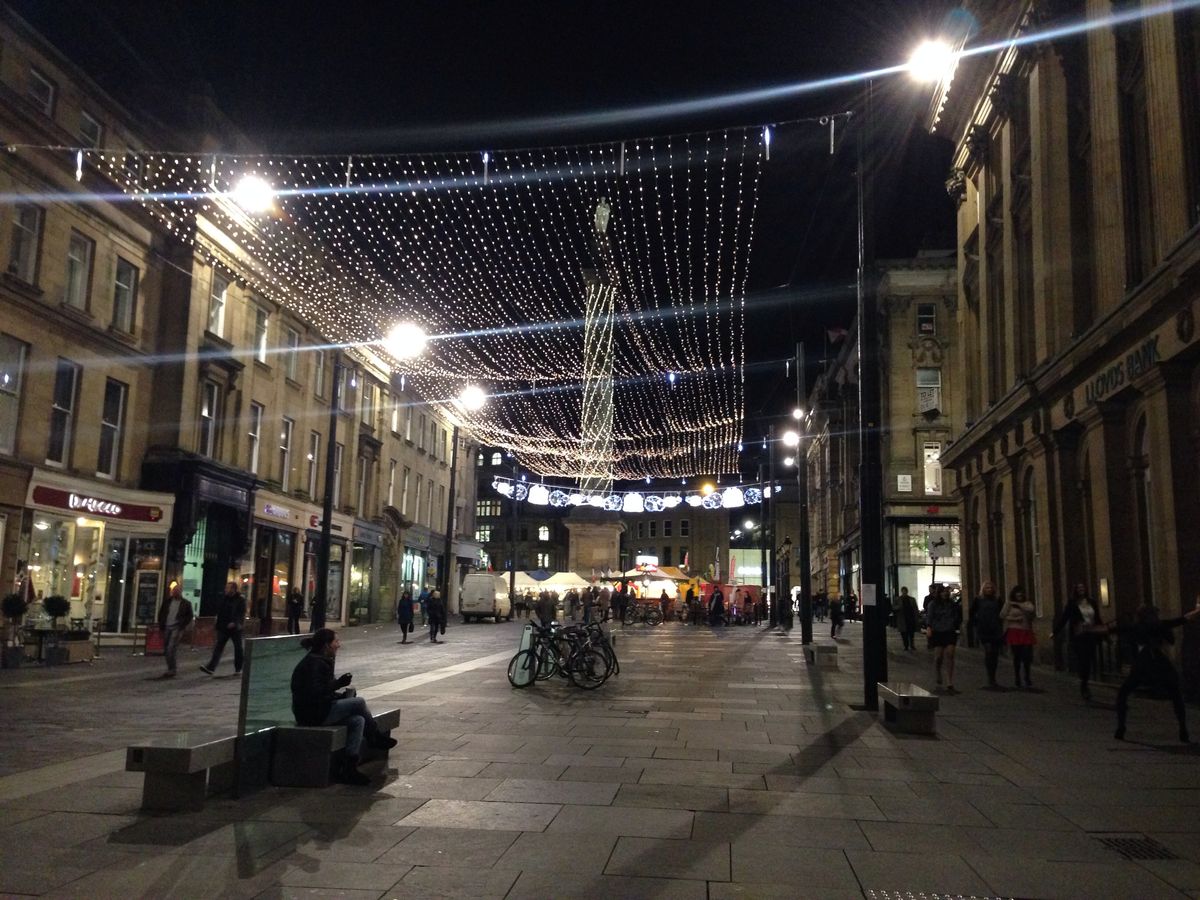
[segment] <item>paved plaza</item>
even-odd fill
[[[66,897],[505,897],[856,898],[914,893],[1035,898],[1143,898],[1200,896],[1200,777],[1195,750],[1176,744],[1171,710],[1161,701],[1135,699],[1128,742],[1113,741],[1112,688],[1099,687],[1089,707],[1066,677],[1044,670],[1033,673],[1041,692],[988,692],[976,654],[962,653],[958,696],[943,697],[936,738],[893,736],[874,715],[851,708],[862,701],[859,630],[847,627],[839,672],[806,668],[799,639],[748,628],[618,627],[621,675],[591,694],[556,681],[515,692],[504,677],[519,625],[452,625],[445,645],[400,647],[390,626],[348,629],[338,664],[377,708],[400,705],[403,719],[388,770],[371,788],[268,789],[241,800],[213,799],[200,814],[141,814],[139,775],[123,772],[124,746],[156,732],[235,724],[238,682],[232,677],[209,678],[196,670],[203,654],[185,654],[175,682],[152,681],[162,662],[110,650],[95,665],[0,672],[0,894]],[[929,655],[892,649],[891,677],[931,684]],[[1143,853],[1167,858],[1125,859],[1112,840]]]

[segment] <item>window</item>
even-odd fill
[[[1182,124],[1184,132],[1184,157],[1187,170],[1188,198],[1188,223],[1193,225],[1200,220],[1200,12],[1194,8],[1179,11],[1175,13],[1176,53],[1176,62],[1179,73],[1181,110],[1177,120]]]
[[[441,517],[445,515],[447,511],[446,496],[445,497],[446,489],[445,485],[439,485],[437,497],[437,516]],[[441,526],[444,530],[448,523],[443,519],[439,519]]]
[[[53,465],[64,466],[68,464],[71,450],[73,423],[79,376],[79,367],[67,360],[59,358],[57,362],[49,431],[49,439],[46,462]]]
[[[410,476],[411,472],[409,467],[404,467],[403,472],[400,510],[402,516],[407,515],[407,509],[409,490]]]
[[[387,505],[391,507],[395,507],[395,486],[397,463],[395,459],[389,461],[388,487],[387,492]]]
[[[56,97],[56,86],[50,78],[35,68],[30,67],[27,89],[28,96],[38,109],[48,116],[53,116]]]
[[[33,284],[36,278],[41,226],[42,209],[31,204],[17,204],[14,209],[13,228],[9,268],[8,272],[28,284]]]
[[[114,479],[118,477],[124,411],[128,387],[123,383],[110,378],[106,382],[100,429],[97,475]]]
[[[25,344],[8,335],[0,334],[0,452],[11,454],[15,452],[15,444],[19,419],[19,409],[24,365],[27,349]]]
[[[248,471],[256,476],[259,472],[261,430],[264,408],[261,404],[252,403],[250,409],[248,436],[249,442],[248,451]]]
[[[285,377],[293,381],[297,380],[298,368],[298,359],[300,335],[294,328],[285,328],[284,345],[284,365]]]
[[[98,148],[102,145],[103,131],[100,122],[86,111],[80,111],[78,134],[83,147],[93,149]]]
[[[394,393],[391,397],[390,431],[394,434],[398,434],[400,426],[400,417],[401,395]]]
[[[377,401],[377,392],[378,388],[375,383],[366,381],[364,373],[360,394],[360,413],[362,423],[373,428]]]
[[[656,520],[652,520],[648,522],[648,535],[651,539],[657,537],[657,526],[658,524]]]
[[[690,521],[687,519],[681,519],[679,523],[679,533],[681,537],[686,537],[690,536]]]
[[[334,476],[333,504],[336,509],[340,505],[344,448],[343,444],[338,443],[335,445]]]
[[[211,333],[220,337],[224,337],[224,329],[229,281],[225,277],[214,271],[210,296],[207,330]]]
[[[427,515],[426,520],[430,528],[434,527],[435,520],[434,513],[434,483],[431,477],[427,482],[426,493],[426,511]]]
[[[307,490],[310,498],[316,498],[317,476],[320,456],[321,436],[319,432],[311,431],[307,459]]]
[[[424,481],[422,475],[417,474],[415,481],[413,521],[419,524],[421,520],[420,514],[421,510],[422,490]]]
[[[1126,291],[1130,290],[1146,277],[1157,261],[1153,191],[1151,144],[1146,56],[1142,26],[1136,21],[1116,31],[1119,115],[1120,119],[1121,170],[1126,251]]]
[[[424,451],[425,449],[426,431],[426,416],[422,413],[419,418],[419,429],[418,431],[417,446],[419,450]]]
[[[549,569],[551,566],[551,554],[547,552],[540,552],[536,554],[536,563],[538,568],[543,569]]]
[[[291,418],[283,417],[281,427],[279,449],[279,479],[282,492],[288,492],[290,484],[290,457],[294,427],[294,422]]]
[[[139,269],[125,259],[118,256],[114,284],[112,328],[128,334],[132,333],[135,319],[136,303],[139,275]]]
[[[441,458],[443,462],[449,462],[449,452],[448,448],[449,444],[449,436],[446,428],[441,428]]]
[[[266,364],[267,360],[269,312],[261,307],[255,307],[255,327],[253,347],[253,352],[255,361]]]
[[[667,566],[672,564],[671,547],[664,544],[659,562],[659,566]]]
[[[670,520],[664,520],[662,524],[662,533],[664,537],[668,537],[672,536],[672,528],[673,522]]]
[[[340,367],[335,365],[335,377],[336,383],[335,388],[337,392],[337,407],[340,412],[346,412],[348,409],[348,395],[349,389],[348,370],[345,366]]]
[[[644,538],[645,534],[645,523],[640,521],[637,524],[636,532],[637,538],[640,540]]]
[[[88,307],[91,272],[95,246],[94,242],[73,229],[70,235],[67,253],[67,264],[64,294],[64,304],[84,311]]]
[[[491,459],[491,466],[500,466],[502,463],[502,456],[500,452],[493,452]]]
[[[355,507],[360,517],[366,518],[368,512],[366,508],[368,492],[367,490],[368,480],[368,462],[367,458],[363,456],[359,456],[357,470],[356,503]]]
[[[220,395],[220,388],[215,382],[205,381],[201,387],[201,400],[200,405],[198,451],[201,455],[211,457],[215,456],[217,443],[217,423]]]
[[[490,525],[483,525],[476,527],[474,539],[480,543],[489,543],[493,540],[494,527]]]
[[[485,456],[483,452],[479,451],[477,455],[476,463],[477,467],[483,467],[485,464]]]
[[[315,396],[322,398],[326,396],[325,391],[325,370],[326,364],[325,351],[321,349],[314,350],[314,382],[313,386]]]
[[[549,526],[543,524],[538,527],[538,540],[544,542],[550,540],[550,530]]]
[[[936,368],[917,368],[916,373],[917,401],[917,412],[922,413],[939,411],[941,407],[941,370]]]
[[[917,306],[916,316],[917,320],[917,336],[932,336],[936,335],[936,304],[932,303],[919,303]]]
[[[412,404],[407,404],[405,412],[405,424],[404,437],[407,442],[412,443],[413,418],[413,408]]]
[[[499,500],[483,500],[477,501],[476,508],[476,517],[499,517],[501,514],[501,505]]]
[[[941,445],[936,442],[926,442],[923,447],[925,493],[929,495],[940,495],[942,491],[942,468],[940,462]]]

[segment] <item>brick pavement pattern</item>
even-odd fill
[[[443,646],[396,647],[394,628],[347,629],[339,666],[375,704],[403,708],[399,746],[372,788],[268,789],[243,799],[215,799],[200,814],[150,815],[139,812],[140,776],[122,771],[124,745],[152,733],[235,722],[237,681],[200,675],[201,654],[185,654],[180,679],[154,683],[162,663],[112,651],[95,666],[0,673],[0,856],[0,894],[63,897],[155,897],[856,898],[912,893],[1045,898],[1200,897],[1200,781],[1194,749],[1173,743],[1174,722],[1166,704],[1138,699],[1130,718],[1130,742],[1113,741],[1112,695],[1085,706],[1066,677],[1035,671],[1042,692],[988,692],[975,655],[960,653],[959,696],[943,698],[936,738],[892,735],[873,714],[851,709],[862,697],[859,633],[847,627],[839,672],[806,668],[799,639],[748,628],[618,628],[621,675],[591,694],[554,681],[516,692],[504,674],[519,625],[453,626]],[[929,657],[892,648],[891,677],[931,684]],[[1101,840],[1113,836],[1151,838],[1163,859],[1128,860]]]

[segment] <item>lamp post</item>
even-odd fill
[[[516,487],[518,480],[518,464],[516,458],[510,453],[512,472],[512,492],[508,497],[510,515],[509,520],[509,592],[510,600],[515,598],[515,578],[517,567],[516,551],[518,508],[518,502],[516,498]]]
[[[444,574],[442,579],[448,613],[452,611],[452,601],[457,598],[452,596],[453,574],[456,567],[456,556],[454,552],[454,537],[458,457],[460,434],[460,424],[456,420],[453,425],[452,436],[451,465],[446,516],[445,535],[445,547],[443,561]],[[457,399],[457,405],[465,411],[476,412],[484,406],[487,398],[482,389],[475,385],[465,386]]]
[[[800,438],[796,449],[799,525],[799,555],[800,612],[802,644],[810,644],[813,638],[812,623],[810,530],[808,499],[807,421],[803,409],[806,392],[806,376],[803,344],[798,343],[796,350],[797,382],[797,401],[796,414]]]
[[[329,414],[329,429],[326,451],[321,533],[317,564],[317,586],[312,608],[311,627],[313,631],[326,627],[329,570],[331,546],[332,513],[334,502],[334,470],[336,463],[336,441],[338,408],[340,403],[340,389],[343,367],[340,351],[334,350],[333,380],[330,393]]]

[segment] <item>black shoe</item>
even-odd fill
[[[201,671],[209,675],[213,675],[215,670],[208,665],[201,665],[200,668]]]
[[[341,783],[358,786],[365,786],[370,784],[371,778],[358,771],[357,767],[359,760],[356,758],[347,758],[343,763],[338,774],[338,779]]]

